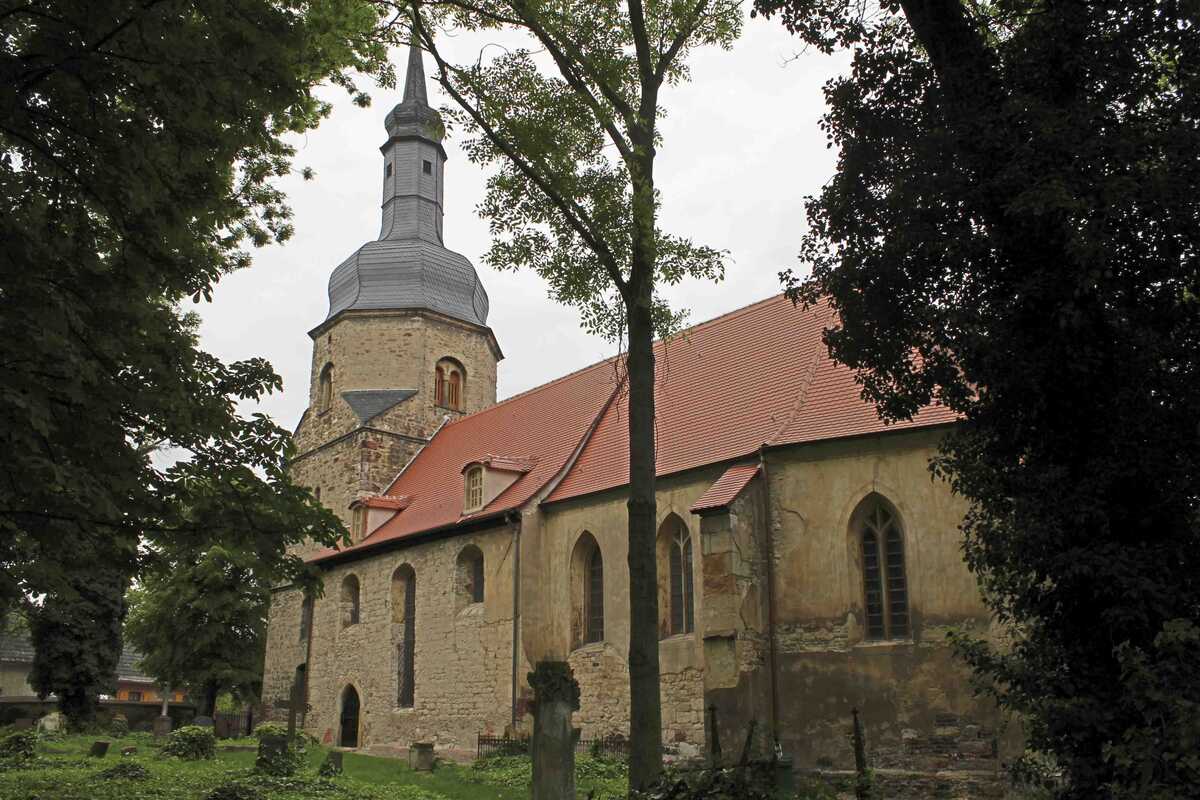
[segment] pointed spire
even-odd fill
[[[406,78],[402,102],[406,104],[411,103],[417,103],[428,106],[428,101],[421,49],[416,42],[414,35],[414,40],[410,45]]]

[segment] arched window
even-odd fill
[[[664,534],[669,537],[666,543],[668,550],[668,580],[669,631],[673,635],[690,633],[694,632],[694,590],[692,541],[688,529],[678,517],[673,515],[664,522]]]
[[[576,543],[571,559],[570,574],[572,605],[572,642],[575,647],[604,640],[604,592],[603,561],[599,545],[591,534],[585,531]]]
[[[873,495],[862,502],[852,518],[852,524],[861,545],[866,637],[873,640],[902,639],[910,636],[908,600],[903,537],[897,516],[892,508],[879,495]]]
[[[458,554],[456,573],[456,592],[460,609],[472,604],[482,603],[484,599],[484,561],[483,554],[476,545],[468,545]]]
[[[409,564],[401,565],[393,574],[391,595],[392,605],[393,637],[395,641],[397,686],[397,706],[410,709],[414,704],[415,690],[415,572]]]
[[[340,607],[343,628],[358,624],[360,620],[360,586],[357,577],[349,574],[343,581],[341,586]]]
[[[435,369],[435,401],[437,405],[458,411],[463,410],[463,398],[465,390],[465,371],[462,365],[454,359],[444,358],[437,362]]]
[[[322,413],[326,412],[331,408],[332,400],[333,368],[332,363],[327,363],[321,372],[319,378],[317,397],[317,409],[318,413]]]
[[[590,554],[587,565],[587,586],[585,600],[585,626],[584,639],[585,643],[599,642],[604,640],[604,615],[603,564],[601,552],[599,547],[595,547]]]
[[[483,504],[483,466],[474,466],[467,470],[465,477],[465,487],[464,510],[468,512],[480,509]]]
[[[313,607],[314,601],[312,597],[304,597],[302,602],[300,632],[299,640],[304,641],[309,637],[312,627]]]

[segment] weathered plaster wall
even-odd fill
[[[996,725],[995,711],[972,697],[967,672],[945,645],[945,635],[952,626],[986,631],[990,621],[976,583],[962,559],[958,527],[967,507],[927,470],[940,435],[938,430],[884,435],[769,452],[770,530],[774,551],[781,735],[785,749],[795,754],[803,766],[819,762],[849,765],[853,759],[845,736],[852,707],[858,707],[876,749],[898,748],[904,739],[930,738],[947,719],[967,719],[971,724]],[[912,635],[900,641],[870,642],[864,639],[861,547],[850,526],[852,513],[872,492],[881,495],[898,510],[903,531]]]
[[[5,662],[0,664],[0,696],[8,697],[27,696],[33,696],[37,694],[30,685],[28,681],[31,665],[27,664]]]
[[[440,747],[473,748],[479,731],[501,733],[510,721],[512,647],[513,555],[511,530],[503,526],[483,533],[423,542],[330,569],[325,575],[325,596],[315,603],[312,652],[308,670],[310,712],[304,724],[308,732],[335,743],[339,734],[340,699],[347,684],[355,686],[360,698],[360,746],[431,741]],[[413,708],[399,708],[399,670],[397,648],[403,634],[392,592],[392,576],[403,565],[411,566],[416,575],[415,687]],[[485,587],[483,604],[461,604],[457,596],[456,566],[458,553],[468,545],[476,545],[484,555]],[[360,585],[360,623],[343,627],[339,595],[344,578],[353,573]],[[272,637],[276,628],[298,634],[300,604],[278,595],[272,609]],[[283,663],[287,647],[269,649],[267,694],[294,665]]]

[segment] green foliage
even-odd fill
[[[1200,50],[1193,6],[1126,0],[1075,2],[890,2],[865,15],[856,4],[830,0],[758,0],[759,11],[782,13],[783,22],[815,48],[853,50],[852,72],[827,84],[824,128],[840,155],[838,172],[808,204],[809,231],[800,248],[812,276],[784,275],[795,299],[833,304],[840,321],[825,337],[834,358],[856,370],[866,395],[887,419],[905,419],[936,398],[965,420],[946,438],[934,467],[970,505],[963,527],[965,555],[996,617],[1011,633],[1007,643],[955,638],[985,691],[1025,718],[1031,748],[1050,754],[1066,771],[1065,795],[1072,798],[1195,794],[1194,730],[1186,722],[1200,697],[1200,671],[1187,667],[1190,648],[1172,620],[1200,620],[1200,302],[1200,192],[1200,74],[1189,54]],[[1141,668],[1152,663],[1162,682]]]
[[[336,763],[332,758],[331,754],[327,754],[323,760],[318,770],[318,775],[325,778],[333,778],[341,775],[343,771],[343,767],[340,763]]]
[[[264,800],[264,796],[261,790],[250,784],[239,781],[233,781],[217,787],[207,794],[205,800]]]
[[[123,737],[129,734],[129,726],[127,718],[122,714],[114,715],[109,725],[109,733],[115,737]]]
[[[287,737],[287,726],[281,723],[266,721],[254,727],[253,736],[260,741],[269,737]]]
[[[695,771],[687,771],[668,768],[654,785],[642,791],[629,793],[630,800],[773,800],[774,794],[770,771],[752,767],[744,769],[710,769]]]
[[[35,754],[37,741],[37,732],[31,729],[8,732],[0,740],[0,759],[7,759],[20,760],[33,758]]]
[[[99,777],[109,780],[146,780],[149,776],[149,771],[142,764],[130,761],[121,761],[99,773]]]
[[[232,552],[230,570],[245,566],[244,554],[280,553],[307,535],[331,544],[342,534],[340,525],[285,475],[288,434],[263,415],[240,416],[236,407],[280,388],[280,379],[261,358],[225,365],[197,347],[197,318],[180,304],[209,298],[217,279],[249,263],[248,247],[289,238],[291,214],[274,182],[290,170],[295,149],[283,138],[313,128],[329,110],[313,92],[326,79],[359,94],[348,77],[353,69],[391,80],[384,46],[371,37],[380,13],[365,0],[229,0],[216,9],[194,0],[47,0],[5,5],[0,24],[0,240],[5,243],[0,265],[0,447],[7,455],[7,478],[0,482],[0,608],[20,597],[46,598],[30,608],[37,690],[56,693],[74,722],[90,720],[96,696],[111,675],[123,611],[122,598],[142,559],[178,563],[184,553]],[[165,469],[155,452],[181,457]],[[285,573],[301,566],[273,556]]]
[[[215,755],[216,740],[212,730],[208,727],[189,725],[176,729],[169,734],[165,743],[160,751],[162,755],[180,758],[186,760],[203,760],[212,759]]]
[[[568,663],[556,661],[539,661],[534,670],[527,674],[527,681],[535,693],[536,700],[540,702],[555,700],[565,700],[570,703],[572,710],[580,709],[580,688]]]

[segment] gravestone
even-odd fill
[[[19,718],[14,721],[13,726],[15,730],[26,730],[34,727],[36,720],[32,718]]]
[[[344,753],[339,750],[331,750],[327,754],[321,767],[320,766],[319,774],[326,777],[330,777],[343,774],[343,759]]]
[[[106,755],[110,745],[110,741],[99,740],[92,743],[88,756],[98,758],[102,758]]]
[[[434,767],[434,745],[430,742],[417,742],[411,744],[409,751],[409,764],[412,769],[416,771],[433,771]]]
[[[284,735],[265,735],[259,741],[256,764],[258,768],[273,774],[282,774],[291,769],[288,750],[290,739]]]
[[[284,700],[277,700],[272,704],[277,708],[286,708],[288,712],[288,722],[287,729],[289,740],[295,737],[297,726],[296,717],[302,711],[306,711],[307,707],[304,701],[304,687],[298,680],[294,680],[288,698]]]
[[[63,730],[65,726],[65,717],[61,712],[55,711],[44,716],[38,721],[37,726],[39,732],[50,733],[58,732]]]
[[[172,719],[168,716],[164,715],[155,718],[153,722],[153,734],[155,739],[160,739],[165,737],[172,731],[173,725]]]
[[[131,756],[137,753],[137,746],[129,746],[122,748],[121,753],[122,756]]]
[[[531,745],[533,767],[532,800],[575,800],[575,732],[572,725],[572,714],[579,706],[579,687],[568,664],[564,662],[542,661],[527,678],[534,691],[534,727]]]

